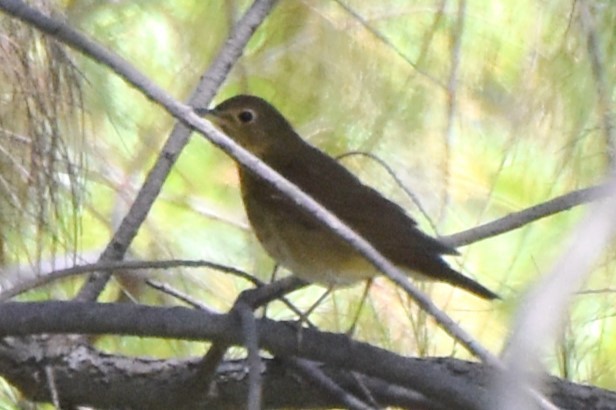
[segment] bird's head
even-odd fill
[[[257,156],[263,158],[283,154],[296,145],[301,139],[295,132],[287,120],[268,102],[256,96],[244,95],[238,95],[223,102],[213,109],[200,112],[207,119],[216,125],[230,137]]]

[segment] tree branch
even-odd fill
[[[150,171],[134,202],[100,258],[100,261],[119,260],[123,258],[157,197],[164,182],[181,151],[188,141],[192,130],[179,120],[175,125],[161,152],[154,166]],[[256,0],[233,29],[224,45],[210,67],[203,76],[187,103],[194,107],[203,107],[208,105],[232,68],[234,64],[241,56],[246,45],[254,32],[269,14],[276,3],[276,0]],[[80,291],[77,298],[81,300],[95,300],[103,289],[110,277],[110,273],[99,273],[91,276],[89,280]],[[143,85],[138,83],[133,83],[124,76],[124,71],[115,71],[122,77],[148,96],[146,86],[154,89],[155,85],[144,77]],[[91,55],[85,50],[80,50],[87,55]],[[153,97],[156,102],[161,100]]]
[[[46,366],[53,364],[56,388],[61,402],[103,408],[220,408],[224,404],[236,408],[244,405],[248,386],[246,362],[224,362],[219,366],[211,389],[204,389],[202,384],[193,382],[200,363],[196,360],[159,360],[111,355],[83,346],[50,349],[38,338],[14,339],[6,336],[0,346],[0,373],[32,400],[50,401],[50,392],[44,378],[39,376]],[[295,326],[268,320],[258,320],[260,346],[278,356],[295,355],[314,361],[316,366],[343,388],[359,397],[363,395],[348,369],[359,373],[366,388],[380,405],[416,408],[420,404],[427,409],[462,409],[493,408],[488,401],[487,390],[494,378],[494,370],[488,366],[447,358],[418,359],[405,357],[338,335],[303,328],[301,346],[297,344]],[[40,303],[8,303],[0,305],[0,334],[70,333],[80,331],[98,334],[128,334],[140,336],[169,337],[191,340],[216,340],[240,345],[243,339],[240,322],[234,314],[215,315],[184,308],[164,308],[122,304],[104,304],[73,302],[44,302]],[[310,407],[343,406],[335,396],[323,392],[279,361],[263,359],[264,407],[292,407],[293,403]],[[549,396],[559,406],[573,410],[591,408],[613,408],[616,403],[616,394],[587,386],[581,386],[554,378],[549,378]]]
[[[181,267],[192,268],[201,268],[205,267],[234,275],[243,279],[255,285],[262,286],[264,283],[253,276],[239,269],[233,267],[204,260],[173,260],[151,261],[125,260],[123,261],[101,261],[94,263],[81,265],[77,265],[67,268],[44,273],[31,279],[24,280],[19,283],[10,286],[0,292],[0,301],[5,301],[14,296],[49,283],[53,281],[72,276],[90,273],[98,271],[103,272],[110,272],[120,270],[165,269]]]
[[[20,303],[11,302],[0,305],[0,335],[24,336],[43,333],[58,334],[117,334],[147,337],[178,338],[188,340],[210,340],[217,343],[243,345],[243,334],[238,316],[234,314],[214,314],[180,307],[166,308],[125,304],[101,304],[89,302],[52,302]],[[337,368],[352,370],[402,386],[411,386],[427,397],[442,400],[458,408],[478,408],[487,398],[486,393],[469,386],[464,377],[454,377],[429,366],[409,367],[407,362],[400,356],[368,344],[354,341],[346,336],[309,329],[302,329],[301,343],[298,344],[297,325],[260,318],[257,322],[260,347],[277,356],[295,356],[332,365]]]
[[[504,217],[459,233],[440,237],[443,242],[455,247],[459,247],[502,234],[519,228],[537,220],[568,210],[576,206],[609,197],[614,194],[607,183],[577,190],[560,196],[542,203],[508,215]]]
[[[135,69],[129,66],[131,77],[125,75],[117,66],[113,66],[114,71],[124,78],[154,101],[161,105],[172,115],[205,136],[213,143],[253,172],[263,178],[273,186],[313,214],[354,247],[388,277],[402,288],[423,309],[430,314],[449,335],[456,339],[467,349],[485,361],[495,365],[500,365],[500,361],[443,312],[424,294],[411,284],[406,275],[399,271],[392,263],[377,252],[371,244],[343,223],[332,213],[238,144],[214,127],[208,122],[197,116],[191,108],[177,101],[152,83]],[[41,21],[40,29],[47,33],[55,36],[88,55],[90,50],[99,51],[96,56],[105,54],[100,52],[103,48],[91,42],[67,26],[53,20],[29,8],[17,0],[0,0],[0,7],[15,16],[38,27]],[[99,278],[96,274],[90,277],[92,285],[85,284],[80,293],[78,300],[94,300],[103,287],[109,274],[105,273]],[[113,239],[100,259],[121,257],[125,251],[125,244]],[[131,212],[124,218],[128,226],[139,226],[142,220],[136,224],[131,222]],[[169,167],[176,158],[167,158]],[[145,218],[145,214],[135,211],[136,215]],[[160,185],[151,186],[158,192]],[[113,57],[123,63],[128,64],[118,57]],[[107,60],[96,60],[107,65]],[[148,90],[141,90],[145,85],[149,86]],[[153,201],[156,195],[147,197]],[[161,160],[165,160],[166,156],[162,153]],[[139,196],[133,206],[138,208],[137,203]]]
[[[232,314],[214,314],[180,307],[164,308],[125,304],[103,304],[84,302],[60,302],[12,303],[0,304],[0,335],[24,336],[43,333],[62,334],[117,334],[147,337],[179,338],[187,340],[211,340],[217,343],[241,345],[244,339],[238,315]],[[407,359],[382,349],[354,341],[343,335],[321,332],[311,329],[302,329],[301,343],[298,343],[297,325],[260,319],[257,323],[260,346],[274,355],[283,357],[294,356],[329,364],[337,368],[352,370],[402,386],[411,386],[426,396],[451,404],[456,403],[456,408],[475,408],[486,400],[485,393],[470,387],[464,377],[453,377],[428,366],[414,366],[410,372]]]

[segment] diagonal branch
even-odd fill
[[[191,131],[188,127],[179,121],[174,127],[157,160],[147,177],[134,202],[100,258],[101,261],[122,259],[157,197],[164,182],[181,151],[188,141]],[[188,102],[189,106],[207,106],[235,63],[240,57],[248,41],[254,32],[269,14],[277,0],[256,0],[244,16],[235,26],[225,44],[212,64],[200,81]],[[89,280],[76,297],[80,300],[95,300],[103,289],[110,277],[110,273],[99,273],[91,276]],[[139,89],[145,91],[139,84],[133,84]]]
[[[148,97],[165,108],[170,114],[205,136],[212,142],[247,168],[263,178],[280,191],[299,204],[328,226],[334,232],[353,246],[391,280],[403,288],[410,297],[424,310],[429,313],[448,334],[459,341],[465,348],[486,362],[500,367],[500,361],[443,312],[402,273],[390,261],[385,258],[367,241],[343,223],[332,213],[223,133],[201,118],[187,105],[180,103],[154,84],[132,67],[124,74],[119,65],[110,65],[118,61],[124,65],[129,64],[115,55],[111,60],[96,59],[101,63],[108,64],[123,78],[136,87]],[[109,53],[97,44],[93,43],[67,26],[39,13],[17,0],[0,0],[0,8],[48,33],[90,56],[107,56]],[[79,300],[95,300],[110,274],[105,274],[98,279],[94,274],[91,278],[94,285],[86,284],[79,296]],[[121,242],[112,241],[103,256],[123,255],[126,245]],[[131,226],[139,226],[141,221],[130,221],[133,216],[144,218],[144,214],[136,211],[126,216],[124,224]],[[164,154],[161,158],[169,165],[176,159],[172,156],[167,159]],[[152,202],[160,187],[155,183],[151,188],[157,192],[149,198]],[[148,193],[145,187],[142,191],[144,196]],[[129,230],[133,236],[136,231]]]
[[[52,36],[109,68],[130,84],[143,92],[145,96],[154,101],[165,101],[178,112],[185,111],[189,108],[176,102],[164,91],[143,75],[126,60],[111,52],[59,20],[55,20],[17,0],[0,0],[0,9]],[[191,129],[178,121],[163,147],[156,162],[150,171],[134,202],[101,256],[100,261],[121,260],[124,256],[157,197],[164,181],[189,138]],[[233,30],[220,53],[203,77],[189,101],[190,105],[207,105],[214,95],[241,54],[250,37],[269,13],[277,0],[256,0]],[[77,300],[96,300],[106,284],[111,274],[105,272],[92,275],[77,295]]]
[[[528,208],[518,212],[512,213],[504,217],[459,233],[440,237],[442,241],[454,247],[460,247],[511,231],[543,218],[568,210],[576,206],[606,198],[614,194],[607,184],[602,184],[591,187],[580,189],[560,196]]]

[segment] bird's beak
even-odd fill
[[[196,114],[210,121],[216,125],[219,125],[220,121],[220,113],[214,108],[215,109],[199,108],[195,108],[194,110]]]
[[[209,118],[210,116],[214,116],[216,115],[216,111],[215,109],[201,108],[195,108],[194,110],[196,114],[202,117]]]

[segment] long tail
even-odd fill
[[[490,300],[501,299],[500,296],[477,282],[465,276],[443,263],[443,268],[441,272],[440,279],[452,285],[466,290],[482,298]]]

